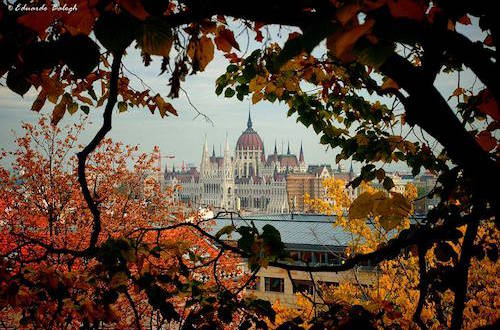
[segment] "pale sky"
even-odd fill
[[[217,155],[228,133],[230,148],[234,150],[237,138],[246,127],[249,105],[249,101],[240,102],[234,97],[230,99],[215,95],[215,79],[224,72],[228,62],[216,49],[215,59],[207,67],[205,71],[188,77],[182,86],[188,93],[193,103],[214,122],[213,126],[201,117],[194,119],[195,113],[191,108],[182,92],[179,99],[170,100],[179,113],[178,117],[161,118],[158,113],[152,115],[148,109],[135,108],[125,113],[116,112],[113,116],[113,128],[109,136],[115,140],[130,144],[139,144],[141,151],[148,152],[157,144],[163,154],[175,155],[175,160],[169,160],[169,168],[174,164],[178,168],[183,161],[199,166],[204,138],[206,133],[210,151],[214,144]],[[279,153],[283,142],[285,152],[289,140],[292,153],[298,154],[301,141],[303,144],[306,164],[328,163],[333,165],[338,151],[329,149],[319,143],[319,136],[311,129],[297,123],[295,115],[287,119],[287,106],[261,100],[258,104],[250,106],[254,128],[263,140],[267,154],[272,153],[276,139]],[[21,121],[36,122],[39,115],[30,110],[31,105],[37,94],[33,87],[23,98],[0,85],[0,147],[10,150],[14,147],[12,129],[21,134]],[[130,47],[124,63],[128,69],[138,75],[151,87],[166,98],[169,90],[167,84],[169,75],[158,76],[161,60],[157,56],[149,68],[145,68],[140,61],[137,51]],[[90,121],[94,123],[88,126],[80,142],[85,143],[89,141],[102,122],[102,108],[90,110]],[[447,98],[455,88],[456,78],[444,74],[438,78],[436,85]],[[73,117],[66,113],[59,126],[76,121],[82,112],[78,111]],[[462,77],[463,87],[472,84],[471,75],[465,72]],[[468,34],[482,41],[483,36],[478,30],[471,30]],[[238,41],[243,51],[247,42],[245,33]],[[53,106],[48,101],[42,112],[49,113]],[[252,41],[249,45],[248,55],[255,46]],[[130,75],[131,82],[138,86],[138,81]],[[283,31],[282,37],[288,37],[288,31]],[[355,171],[359,168],[358,164],[354,164]],[[253,39],[252,32],[249,39]],[[3,86],[5,79],[1,80]]]

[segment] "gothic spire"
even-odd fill
[[[299,162],[304,162],[304,156],[303,151],[302,140],[301,142],[300,151],[299,158]]]
[[[247,124],[247,128],[250,129],[252,128],[252,122],[250,113],[250,109],[249,108],[248,119]]]
[[[290,144],[288,140],[287,154],[288,155],[290,155]]]
[[[276,138],[275,140],[274,153],[275,154],[277,154],[277,149]]]

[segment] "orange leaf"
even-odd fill
[[[45,103],[47,98],[47,96],[46,92],[42,89],[41,91],[34,102],[33,103],[31,109],[33,111],[39,112],[41,110]]]
[[[340,23],[344,26],[355,17],[358,12],[360,9],[360,7],[358,3],[351,3],[344,6],[337,10],[335,15]]]
[[[196,51],[196,56],[199,63],[200,69],[202,72],[208,64],[210,62],[211,62],[214,56],[214,46],[212,40],[204,36],[202,37],[201,37],[198,43]]]
[[[482,131],[476,136],[476,140],[481,147],[486,151],[488,152],[495,148],[497,143],[496,139],[493,137],[489,131]]]
[[[381,87],[381,90],[394,89],[398,90],[399,88],[398,84],[393,80],[389,78],[385,80]]]
[[[421,21],[424,19],[427,8],[426,1],[420,0],[388,0],[388,5],[391,15],[396,18],[407,18],[412,20]]]
[[[368,19],[364,24],[357,26],[353,27],[353,28],[335,33],[327,38],[327,48],[338,58],[345,62],[352,62],[355,58],[355,57],[352,51],[355,43],[363,36],[370,32],[375,22],[373,19]]]
[[[55,106],[52,113],[52,117],[51,121],[52,125],[57,125],[58,123],[63,117],[66,111],[66,106],[67,106],[66,102],[64,98],[62,98],[60,102]]]
[[[465,93],[465,90],[464,89],[459,87],[460,88],[456,88],[453,93],[453,96],[457,96],[461,95]]]
[[[255,92],[252,97],[252,104],[255,104],[259,102],[264,96],[265,95],[261,92]]]

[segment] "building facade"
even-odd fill
[[[238,138],[233,155],[226,136],[223,154],[216,156],[214,147],[210,155],[206,137],[203,147],[199,170],[192,166],[186,170],[183,165],[181,171],[170,171],[166,169],[164,174],[165,184],[172,186],[179,185],[183,188],[175,191],[175,197],[196,207],[205,207],[209,206],[229,210],[241,210],[245,212],[263,214],[274,214],[294,212],[308,212],[304,204],[304,197],[306,193],[313,198],[320,198],[324,196],[323,180],[333,176],[344,179],[347,183],[354,178],[354,171],[345,172],[340,166],[335,172],[330,165],[306,165],[303,148],[301,143],[299,155],[292,154],[289,143],[285,153],[278,153],[276,142],[272,153],[266,155],[262,139],[253,127],[252,120],[249,113],[247,127]],[[358,192],[348,187],[350,197],[354,199]]]
[[[233,156],[231,153],[227,137],[226,139],[223,155],[216,156],[213,148],[211,156],[209,153],[207,140],[205,139],[199,171],[193,167],[179,171],[165,171],[164,178],[167,185],[179,185],[183,187],[176,192],[176,198],[200,207],[210,206],[230,210],[242,209],[248,212],[265,213],[289,213],[289,207],[286,188],[286,178],[289,173],[305,173],[307,168],[304,158],[304,153],[301,144],[299,156],[291,153],[289,144],[286,154],[278,154],[276,144],[273,153],[266,156],[262,140],[257,132],[253,128],[253,124],[249,113],[246,130],[238,138]]]

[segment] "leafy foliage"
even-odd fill
[[[36,1],[14,1],[10,9],[4,1],[0,6],[0,73],[9,89],[22,96],[34,87],[38,94],[32,106],[34,112],[50,105],[52,124],[56,125],[66,113],[89,112],[104,105],[104,124],[90,144],[79,153],[78,180],[84,196],[76,196],[76,189],[60,190],[71,192],[70,205],[76,204],[75,224],[92,227],[91,244],[87,250],[78,245],[70,248],[94,254],[104,244],[103,233],[119,240],[107,223],[106,204],[100,200],[114,191],[110,188],[92,196],[85,174],[85,166],[95,170],[87,160],[111,128],[112,111],[115,105],[123,112],[141,106],[164,117],[178,114],[172,104],[148,88],[135,90],[120,60],[130,44],[140,47],[143,63],[148,66],[156,55],[162,59],[160,74],[168,73],[169,97],[176,98],[187,75],[206,70],[219,49],[229,61],[226,71],[216,81],[215,94],[244,100],[247,96],[255,103],[264,101],[285,103],[301,124],[313,128],[323,145],[341,149],[336,161],[351,159],[363,163],[361,175],[348,184],[356,188],[376,179],[390,192],[394,184],[382,168],[387,164],[403,162],[411,168],[413,176],[426,171],[439,177],[429,196],[439,199],[437,207],[430,211],[425,222],[400,232],[398,236],[366,257],[378,262],[393,258],[410,245],[417,245],[421,285],[415,320],[423,328],[421,317],[424,306],[439,288],[450,289],[455,294],[450,322],[437,316],[441,323],[458,330],[462,325],[469,281],[469,268],[484,255],[497,260],[498,245],[495,239],[478,249],[475,240],[485,223],[495,216],[498,227],[499,145],[498,141],[500,88],[498,82],[498,30],[495,3],[491,1],[360,0],[304,1],[258,0],[250,2],[215,0],[206,3],[187,1],[142,1],[65,0],[58,3],[78,6],[76,13],[54,10],[39,12],[14,10],[14,6]],[[401,196],[372,191],[353,204],[352,218],[369,215],[377,220],[384,231],[399,230],[410,211]],[[278,262],[282,251],[278,235],[270,228],[261,233],[248,226],[241,230],[240,252],[250,255],[252,268]],[[47,251],[47,258],[71,258],[63,240],[42,244],[58,219],[38,223],[39,213],[25,220],[28,228],[40,226],[43,230],[31,230],[36,258]],[[365,326],[374,315],[365,309],[339,304],[329,310],[328,326],[340,326],[334,321],[353,314]],[[153,282],[146,280],[142,288],[151,304],[160,309],[165,319],[173,315],[164,298],[169,295],[151,284],[158,279],[153,276]],[[284,44],[275,44],[266,29],[273,24],[295,27]],[[78,302],[78,311],[101,311],[98,318],[115,321],[114,314],[102,305],[85,301]],[[12,294],[9,303],[29,310],[29,320],[44,321],[28,308],[28,303],[16,283],[7,292],[21,293],[19,300]],[[241,26],[259,45],[242,54],[236,26]],[[431,271],[425,255],[435,243],[441,264]],[[460,252],[452,254],[449,241],[458,239],[457,229],[462,226],[466,228]],[[444,77],[455,85],[452,94],[436,89],[435,82],[437,77]],[[464,69],[477,77],[478,84],[464,86],[459,75]],[[59,285],[53,282],[41,285],[40,302],[49,293],[58,292]],[[483,33],[482,41],[472,42],[466,35],[472,28]],[[195,313],[211,316],[214,310],[209,303]],[[83,279],[79,291],[98,290],[99,286],[87,286]],[[233,307],[228,306],[220,311],[227,321]],[[351,228],[365,228],[361,222],[352,220]],[[114,283],[121,287],[123,276],[119,271]],[[67,310],[60,299],[55,310]],[[453,271],[458,279],[452,282],[446,280]],[[86,327],[95,321],[88,316],[83,322]],[[113,301],[117,296],[111,292],[104,301]],[[423,232],[429,236],[421,239],[414,236]],[[55,269],[58,279],[65,277]],[[28,269],[19,269],[19,274],[25,274]],[[69,184],[64,180],[57,188]],[[102,54],[98,42],[105,48]]]

